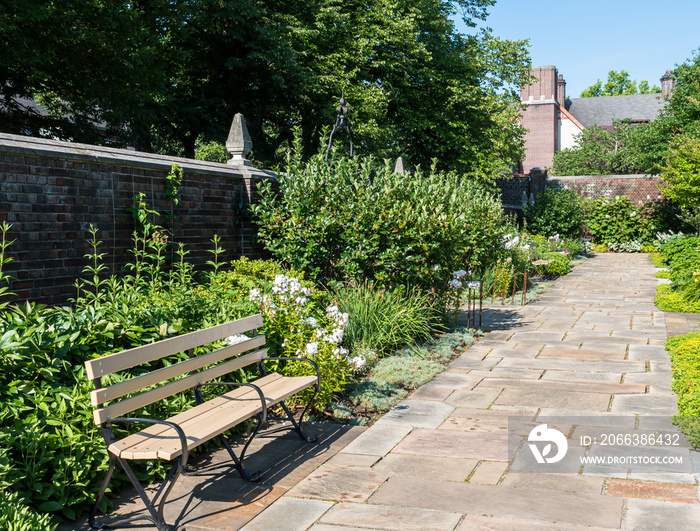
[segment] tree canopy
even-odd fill
[[[435,157],[440,165],[490,180],[522,154],[522,134],[516,107],[519,86],[529,81],[527,42],[500,40],[487,29],[468,35],[457,33],[452,18],[458,11],[469,27],[484,19],[495,0],[317,0],[266,2],[259,0],[84,0],[67,4],[46,0],[10,0],[0,4],[0,108],[6,114],[1,126],[5,132],[40,134],[86,142],[101,142],[110,137],[145,150],[193,157],[197,142],[224,141],[234,113],[243,112],[254,144],[253,159],[268,166],[280,157],[280,148],[292,140],[294,128],[300,128],[307,154],[316,149],[323,127],[332,125],[338,98],[343,90],[351,109],[354,139],[360,152],[389,157],[403,155],[409,164],[428,166]],[[20,98],[35,99],[50,111],[47,117],[23,107]]]
[[[618,72],[611,69],[608,73],[608,77],[604,85],[599,79],[592,85],[582,91],[580,97],[616,96],[623,95],[649,94],[660,93],[661,89],[655,85],[650,88],[648,81],[643,80],[637,84],[637,81],[630,79],[629,73],[624,70]]]

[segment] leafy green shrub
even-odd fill
[[[349,315],[349,322],[345,332],[345,343],[354,351],[357,347],[364,346],[380,352],[388,352],[416,340],[426,339],[441,328],[438,321],[439,313],[427,295],[420,294],[416,289],[387,290],[379,288],[372,282],[365,282],[357,286],[336,290],[335,297],[338,307]]]
[[[537,196],[535,204],[526,206],[524,212],[528,230],[532,233],[547,236],[559,235],[571,238],[579,238],[582,234],[583,220],[583,212],[579,198],[572,190],[548,188]]]
[[[571,255],[560,252],[542,253],[535,262],[544,261],[551,262],[549,263],[535,265],[534,262],[531,266],[531,271],[533,275],[555,276],[562,276],[567,274],[570,270]]]
[[[666,348],[670,354],[672,365],[672,388],[677,394],[679,413],[674,417],[674,421],[688,437],[689,442],[695,447],[700,447],[700,333],[692,333],[681,336],[675,336],[668,339],[666,343]]]
[[[642,239],[641,221],[642,217],[639,209],[632,204],[627,196],[618,196],[612,200],[603,198],[585,203],[585,222],[589,233],[597,244],[618,243],[624,243]]]
[[[0,495],[0,529],[8,531],[54,531],[58,525],[52,522],[51,516],[47,514],[40,514],[30,509],[20,497],[18,492],[6,492]]]
[[[285,269],[280,263],[273,260],[251,260],[246,257],[242,257],[231,262],[229,270],[220,272],[212,278],[208,289],[214,290],[219,289],[226,290],[227,296],[237,299],[248,299],[251,288],[270,292],[276,276],[282,274],[298,279],[303,287],[309,288],[313,287],[313,283],[304,280],[304,272]]]
[[[595,200],[587,200],[583,202],[584,214],[586,228],[596,244],[626,244],[632,242],[638,242],[639,247],[654,242],[657,233],[678,230],[686,226],[677,218],[680,210],[674,205],[664,201],[650,201],[641,206],[633,204],[627,196],[617,196],[613,199],[602,198]]]
[[[230,157],[230,155],[225,145],[219,142],[213,141],[208,143],[198,143],[195,153],[195,159],[226,164]]]
[[[700,139],[688,134],[681,134],[674,138],[664,164],[662,175],[667,184],[663,191],[665,196],[687,208],[696,207],[700,202]]]
[[[367,158],[334,159],[328,164],[321,155],[314,156],[306,163],[302,161],[300,145],[295,153],[289,157],[286,171],[279,176],[279,193],[269,180],[260,184],[260,201],[253,209],[261,240],[274,256],[295,269],[305,271],[312,279],[332,282],[369,279],[379,286],[391,289],[401,286],[413,286],[442,300],[449,290],[453,272],[463,269],[478,270],[501,251],[503,237],[508,229],[499,200],[486,188],[460,176],[419,170],[414,174],[395,174],[388,163],[382,166]]]
[[[675,238],[669,240],[661,246],[661,252],[666,262],[671,270],[671,277],[674,289],[683,289],[687,283],[691,281],[694,273],[700,263],[700,237],[688,237]]]

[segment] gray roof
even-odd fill
[[[609,96],[567,99],[565,108],[586,128],[596,125],[603,126],[609,126],[613,124],[613,120],[630,119],[634,121],[650,121],[656,118],[659,112],[666,105],[666,100],[659,94],[643,94],[643,95]]]

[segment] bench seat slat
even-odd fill
[[[180,413],[167,420],[182,426],[196,417],[205,414],[206,406],[213,408],[229,401],[227,397],[222,395]],[[153,424],[146,427],[142,430],[118,441],[120,450],[125,450],[131,447],[139,444],[143,440],[154,437],[170,429],[168,426],[161,424]],[[225,394],[229,397],[236,398],[245,398],[250,394],[258,397],[258,404],[260,404],[259,395],[255,390],[248,386],[241,386],[233,389]],[[256,386],[259,383],[263,385],[272,383],[276,379],[283,378],[280,374],[274,373],[254,381]]]
[[[191,388],[200,383],[204,383],[265,358],[267,354],[267,349],[261,349],[251,353],[199,372],[187,377],[169,383],[127,399],[118,402],[103,408],[97,409],[93,412],[96,425],[107,421],[111,418],[115,418]]]
[[[256,391],[246,386],[234,390],[169,419],[182,427],[188,441],[189,450],[214,437],[260,412],[261,406],[259,396]],[[179,438],[174,430],[164,425],[154,425],[112,444],[109,448],[110,452],[124,459],[152,459],[156,458],[172,460],[181,454]],[[251,383],[261,388],[268,402],[268,407],[281,401],[316,383],[316,376],[284,377],[274,373]]]
[[[263,323],[261,314],[240,319],[194,332],[166,339],[113,354],[90,360],[85,363],[88,378],[92,380],[98,378],[151,361],[209,343],[220,340],[231,335],[241,334],[262,327]]]
[[[91,403],[96,406],[159,383],[221,361],[265,344],[265,335],[260,335],[243,342],[186,360],[118,383],[98,390],[91,391]]]

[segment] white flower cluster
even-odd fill
[[[470,289],[479,289],[481,285],[479,281],[471,281],[467,283],[467,287]]]
[[[464,278],[467,274],[467,272],[463,270],[459,270],[452,273],[453,278],[448,282],[449,286],[453,288],[458,289],[462,288],[463,284],[460,279]]]
[[[326,315],[335,321],[338,326],[344,328],[347,326],[349,318],[349,314],[347,313],[340,312],[336,305],[331,305],[326,308]]]
[[[229,346],[232,346],[241,343],[250,339],[248,336],[241,334],[236,334],[238,335],[229,336],[225,338],[225,339]]]
[[[504,238],[503,245],[505,249],[511,249],[515,248],[518,244],[520,240],[520,239],[519,235],[515,234],[507,234]]]
[[[301,286],[301,284],[298,279],[281,274],[279,274],[274,278],[272,291],[279,296],[280,300],[284,302],[291,300],[297,305],[301,306],[305,304],[311,293],[309,289]]]
[[[366,365],[366,359],[364,356],[358,355],[349,359],[349,361],[352,366],[354,371],[357,372],[361,371]]]

